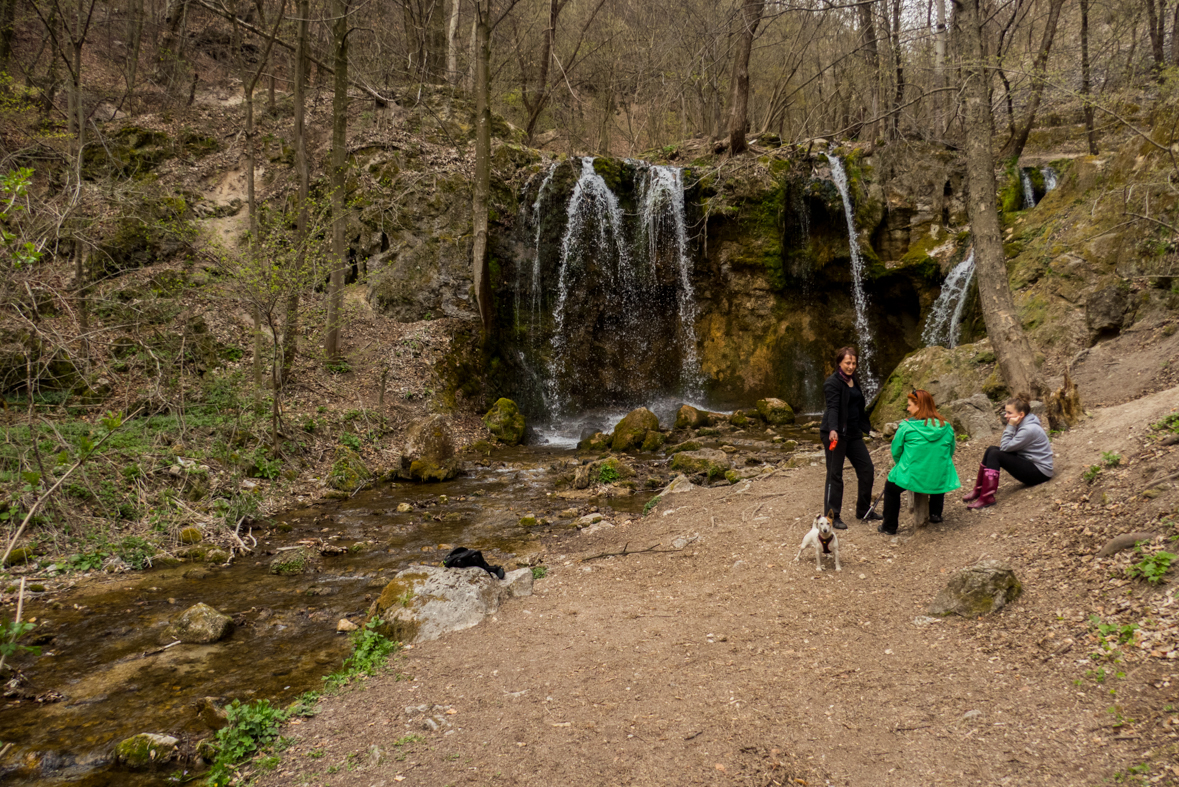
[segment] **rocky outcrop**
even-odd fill
[[[965,617],[977,617],[999,610],[1019,597],[1022,591],[1022,586],[1010,566],[995,560],[986,560],[963,569],[953,576],[947,585],[934,600],[926,612],[932,616],[946,616],[955,614]]]
[[[409,428],[396,476],[401,479],[422,482],[437,482],[450,480],[460,473],[461,467],[456,457],[452,435],[446,419],[440,415],[433,415],[413,423]]]
[[[954,400],[938,407],[939,412],[950,421],[957,434],[966,434],[972,439],[988,439],[1002,431],[1003,425],[997,414],[997,405],[984,394],[980,393],[967,398]]]
[[[483,421],[488,430],[499,440],[506,445],[518,445],[522,440],[525,433],[525,418],[520,412],[515,402],[506,398],[500,398],[484,416]]]
[[[505,582],[497,579],[481,568],[450,569],[432,566],[416,566],[398,573],[370,608],[370,616],[378,619],[384,636],[405,643],[419,642],[436,639],[444,634],[473,627],[495,612],[509,595]]]
[[[1117,335],[1124,325],[1131,302],[1131,295],[1128,288],[1110,286],[1097,291],[1089,296],[1085,305],[1085,318],[1091,345],[1102,339]]]
[[[186,610],[166,628],[160,638],[161,642],[170,642],[176,640],[192,644],[206,644],[216,642],[228,636],[233,631],[233,623],[230,617],[219,612],[207,604],[199,603]]]
[[[707,426],[710,424],[709,415],[706,411],[702,411],[690,405],[685,404],[680,407],[677,413],[675,424],[675,429],[694,429]]]
[[[906,405],[908,393],[915,388],[929,390],[940,410],[943,404],[973,396],[981,391],[996,399],[1002,393],[994,357],[988,339],[979,342],[950,349],[939,346],[924,347],[911,353],[902,360],[888,378],[880,392],[871,419],[875,429],[880,430],[887,422],[898,422],[907,418]]]

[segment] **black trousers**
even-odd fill
[[[890,480],[886,480],[883,495],[882,529],[894,534],[897,530],[899,523],[900,496],[904,489]],[[929,494],[929,512],[931,516],[942,516],[944,511],[944,503],[945,497],[944,493]]]
[[[867,448],[861,438],[839,440],[834,450],[829,449],[828,437],[824,435],[823,441],[826,463],[826,477],[823,507],[823,511],[832,510],[836,517],[840,516],[844,490],[843,477],[844,462],[845,458],[853,465],[857,478],[856,517],[863,517],[870,507],[874,475],[874,467]]]
[[[1049,481],[1049,477],[1045,475],[1036,467],[1034,463],[1017,453],[1003,451],[996,446],[991,446],[986,449],[982,462],[985,468],[996,470],[1005,470],[1013,477],[1025,485],[1032,486]]]

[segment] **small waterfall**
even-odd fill
[[[667,166],[651,166],[648,170],[642,196],[642,233],[646,238],[651,272],[653,277],[657,277],[657,263],[662,258],[670,259],[678,275],[679,339],[681,350],[681,379],[684,397],[696,400],[703,399],[695,330],[697,307],[694,290],[691,282],[692,262],[689,254],[684,201],[683,174],[681,169]]]
[[[942,286],[941,292],[932,307],[922,334],[922,341],[925,346],[939,344],[951,348],[956,347],[960,337],[961,319],[975,270],[973,249],[971,249],[966,258],[956,265],[947,277]]]
[[[594,157],[582,158],[582,171],[568,203],[566,231],[562,239],[552,341],[552,356],[547,384],[549,405],[561,410],[566,403],[562,400],[558,382],[566,370],[566,340],[565,329],[566,309],[569,298],[571,279],[580,278],[592,264],[607,273],[616,292],[634,279],[623,232],[623,216],[616,196],[593,167]]]
[[[858,374],[861,381],[864,395],[867,401],[871,402],[879,388],[879,384],[873,375],[871,366],[873,343],[868,317],[868,299],[863,287],[864,263],[854,222],[854,215],[848,188],[847,177],[840,158],[833,154],[827,154],[833,180],[842,197],[849,236],[849,243],[852,261],[853,298],[855,309],[855,326],[857,334],[857,347],[860,354],[858,358]]]
[[[1033,186],[1029,176],[1026,170],[1021,168],[1020,171],[1020,177],[1023,193],[1023,209],[1029,209],[1035,207],[1036,203]]]
[[[559,164],[555,159],[549,166],[538,189],[536,199],[532,205],[532,221],[534,228],[533,246],[534,250],[530,299],[530,336],[535,341],[540,321],[541,293],[541,262],[540,249],[542,225],[542,205],[547,189]],[[517,294],[517,308],[520,299]]]
[[[1054,190],[1058,184],[1057,174],[1053,168],[1049,166],[1045,166],[1041,170],[1044,182],[1045,192]]]

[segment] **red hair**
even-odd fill
[[[932,419],[937,420],[940,425],[944,425],[946,421],[936,409],[933,397],[928,391],[921,389],[914,389],[909,393],[907,398],[917,404],[917,411],[913,417],[927,422]]]

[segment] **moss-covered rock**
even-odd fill
[[[115,758],[122,766],[135,770],[150,768],[168,763],[177,756],[178,739],[170,736],[148,733],[142,733],[122,740],[115,747]]]
[[[756,409],[761,418],[771,425],[786,425],[795,423],[795,413],[788,403],[776,398],[766,398],[756,401]]]
[[[4,565],[8,566],[21,565],[30,561],[34,556],[33,551],[29,548],[22,547],[11,550],[6,559]]]
[[[936,346],[921,348],[906,356],[887,379],[878,396],[877,404],[871,417],[874,429],[881,430],[886,422],[898,422],[907,417],[906,406],[908,393],[915,388],[928,390],[937,404],[947,403],[953,400],[967,398],[984,389],[984,384],[995,369],[994,364],[982,360],[993,356],[989,340],[983,340],[974,344],[962,345],[952,349]]]
[[[309,549],[301,547],[300,548],[281,552],[272,559],[269,565],[269,573],[282,576],[291,576],[306,573],[314,570],[317,560],[317,554]]]
[[[683,404],[677,413],[675,424],[675,429],[694,429],[709,425],[710,421],[709,414],[689,405]]]
[[[744,428],[749,424],[749,419],[742,410],[737,409],[729,417],[729,423],[733,426],[739,428]]]
[[[351,448],[339,446],[336,450],[334,459],[326,479],[329,487],[336,490],[347,492],[353,492],[371,478],[373,474],[359,454]]]
[[[179,535],[179,539],[182,544],[188,545],[197,544],[203,540],[203,534],[199,528],[195,527],[187,527],[182,529]]]
[[[666,437],[662,432],[654,430],[649,430],[644,438],[641,448],[642,451],[647,452],[656,451],[664,445]]]
[[[694,440],[689,440],[671,447],[667,451],[668,455],[672,455],[683,452],[697,451],[701,449],[703,445],[699,442]]]
[[[1011,567],[997,560],[987,560],[968,567],[955,574],[929,607],[926,613],[936,616],[947,616],[953,614],[973,618],[999,610],[1019,597],[1022,592],[1022,586]]]
[[[186,610],[166,628],[160,638],[161,643],[179,640],[186,643],[205,644],[219,641],[229,635],[233,629],[232,618],[203,603],[198,603]]]
[[[645,408],[637,408],[624,417],[614,430],[611,444],[611,448],[616,451],[624,451],[641,447],[649,431],[656,431],[660,428],[658,418],[652,412]]]
[[[701,449],[696,451],[685,451],[676,454],[671,462],[670,469],[675,472],[691,475],[702,473],[710,480],[721,477],[731,468],[731,462],[729,458],[724,452],[713,449]]]
[[[456,457],[450,428],[446,419],[440,415],[432,415],[413,423],[407,433],[407,438],[396,474],[398,478],[420,482],[440,482],[456,478],[462,470]]]
[[[598,452],[609,450],[612,442],[612,435],[600,432],[596,432],[578,443],[578,450],[584,450]]]
[[[516,445],[520,443],[524,436],[526,426],[524,417],[513,400],[501,397],[484,416],[483,421],[491,433],[502,442],[508,445]]]

